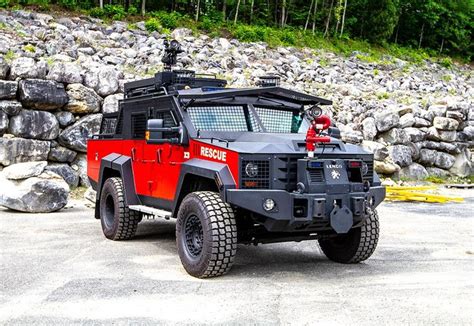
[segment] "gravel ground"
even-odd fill
[[[29,215],[0,209],[0,324],[84,324],[88,325],[192,324],[359,324],[370,325],[431,324],[472,325],[474,321],[474,255],[473,241],[474,229],[474,190],[465,190],[458,193],[470,197],[460,204],[383,203],[380,208],[381,236],[377,250],[370,260],[357,265],[342,265],[327,261],[314,241],[254,246],[239,246],[235,266],[228,275],[216,279],[200,280],[188,276],[181,266],[175,245],[173,221],[145,221],[140,224],[137,238],[127,242],[112,242],[103,237],[99,222],[93,218],[93,211],[75,200],[69,208],[58,213]]]

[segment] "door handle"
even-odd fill
[[[135,161],[136,159],[136,148],[132,148],[131,151],[132,161]]]
[[[160,164],[161,164],[161,151],[163,150],[159,149],[156,151],[157,157],[157,163]]]

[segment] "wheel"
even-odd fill
[[[108,239],[115,240],[127,240],[132,238],[135,234],[141,215],[139,212],[129,210],[124,200],[123,184],[121,178],[114,177],[106,180],[102,188],[100,199],[100,216],[102,229],[104,234]]]
[[[374,210],[369,210],[369,216],[361,227],[352,229],[346,234],[337,236],[333,238],[319,240],[319,245],[326,256],[331,260],[342,263],[357,263],[368,259],[373,253],[377,245],[379,234],[379,224],[377,212]]]
[[[183,266],[188,273],[194,277],[203,278],[219,276],[225,274],[231,269],[237,249],[237,229],[234,212],[230,205],[222,201],[218,193],[211,192],[194,192],[186,196],[180,206],[178,213],[176,228],[176,238],[179,255]]]

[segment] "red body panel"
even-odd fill
[[[100,165],[102,158],[112,153],[115,153],[128,156],[132,158],[132,166],[136,191],[138,195],[143,195],[166,200],[174,200],[181,172],[181,165],[188,160],[195,158],[227,164],[237,186],[239,169],[238,153],[232,151],[224,148],[193,140],[191,140],[189,146],[170,144],[147,144],[145,140],[124,140],[102,139],[88,140],[87,160],[88,162],[88,175],[92,180],[99,182]]]

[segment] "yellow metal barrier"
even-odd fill
[[[463,202],[465,200],[461,197],[449,196],[436,194],[422,191],[436,190],[438,188],[435,186],[387,186],[386,188],[387,192],[386,199],[396,201],[413,201],[433,203],[459,202]]]

